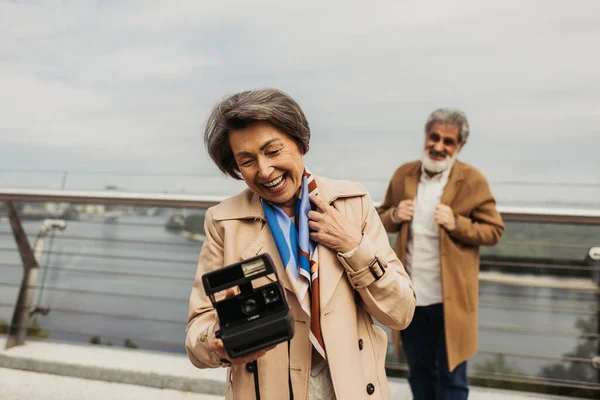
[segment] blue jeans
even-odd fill
[[[440,303],[427,306],[417,306],[413,319],[408,328],[401,332],[402,343],[409,367],[409,382],[415,400],[462,400],[468,398],[468,390],[466,373],[467,369],[466,362],[459,364],[453,371],[449,371],[448,366],[444,326],[443,305]]]

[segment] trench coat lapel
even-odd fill
[[[290,279],[285,271],[276,245],[268,225],[258,196],[252,194],[246,210],[239,209],[235,212],[247,219],[253,219],[257,226],[257,237],[241,254],[242,259],[247,259],[261,253],[266,253],[270,254],[275,264],[278,276],[284,288],[294,294]],[[343,268],[337,258],[336,252],[318,244],[319,259],[320,309],[324,309],[331,298],[344,272]],[[327,184],[320,179],[316,177],[320,197],[330,204],[338,198],[365,194],[366,192],[358,190],[341,190],[337,188],[329,188]],[[273,281],[272,277],[268,278]]]
[[[288,276],[285,270],[277,248],[267,223],[265,222],[261,223],[262,227],[256,238],[241,254],[243,260],[256,256],[256,255],[265,253],[270,255],[274,263],[278,278],[285,289],[293,293],[293,289]],[[267,278],[272,281],[275,281],[274,277],[268,274]]]
[[[343,276],[344,270],[337,258],[337,254],[332,250],[321,245],[318,245],[319,261],[320,266],[319,271],[320,297],[320,309],[324,310],[331,298],[340,280]]]
[[[278,278],[285,289],[293,293],[289,278],[286,273],[270,229],[269,229],[259,196],[249,191],[247,191],[243,202],[237,202],[236,207],[231,209],[225,208],[216,219],[222,220],[233,219],[241,219],[253,222],[256,228],[256,233],[255,238],[241,253],[242,260],[246,260],[259,254],[265,253],[270,255],[274,263]],[[275,281],[274,277],[270,275],[266,277],[271,281]]]
[[[337,252],[319,244],[318,246],[319,264],[320,305],[320,309],[324,310],[331,299],[336,288],[340,281],[344,276],[344,271],[343,267],[337,258]],[[330,205],[338,198],[362,195],[366,193],[359,190],[351,189],[342,190],[341,188],[328,186],[327,184],[318,178],[316,178],[319,191],[319,196]]]

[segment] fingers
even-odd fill
[[[411,213],[414,212],[414,201],[411,199],[407,200],[404,200],[399,203],[398,208],[399,210],[403,211],[407,211]]]
[[[399,206],[414,207],[414,201],[411,199],[407,199],[400,202]]]
[[[314,241],[312,242],[320,243],[318,232],[310,232],[309,234],[310,240]]]
[[[438,204],[435,209],[434,214],[434,218],[437,224],[449,227],[451,226],[454,220],[454,215],[453,211],[449,206],[442,204]]]
[[[400,221],[403,222],[412,220],[414,212],[414,202],[411,198],[400,202],[395,209],[395,218]]]
[[[219,357],[223,358],[227,358],[227,356],[223,343],[221,339],[210,339],[208,343],[208,349],[213,352],[219,355]]]
[[[209,350],[213,352],[217,352],[219,350],[223,349],[222,339],[211,339],[210,341],[209,339],[208,346]]]
[[[323,218],[323,214],[320,213],[315,211],[309,211],[307,215],[310,221],[314,221],[317,222],[322,220]]]
[[[438,208],[436,208],[434,212],[434,217],[437,218],[441,218],[447,215],[447,213],[444,209]]]
[[[448,205],[442,204],[438,204],[435,209],[437,211],[445,211],[450,212],[452,211],[450,207]]]
[[[265,355],[269,351],[273,350],[277,346],[272,346],[256,352],[247,355],[242,357],[234,358],[229,358],[225,349],[223,343],[221,339],[213,339],[209,341],[208,346],[209,350],[217,354],[220,358],[224,358],[229,360],[233,364],[244,364],[255,360]]]
[[[316,195],[310,195],[309,198],[311,202],[321,210],[324,212],[325,211],[326,211],[329,206],[330,205],[318,196]]]

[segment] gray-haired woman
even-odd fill
[[[257,391],[262,399],[390,399],[384,366],[388,338],[381,328],[373,324],[373,318],[393,329],[404,329],[411,321],[415,305],[415,295],[409,278],[389,244],[388,238],[366,190],[357,183],[316,177],[305,167],[303,157],[309,149],[310,129],[303,111],[291,97],[279,90],[265,89],[234,94],[216,104],[206,124],[205,143],[211,157],[220,170],[231,177],[244,180],[248,188],[207,211],[205,219],[206,238],[201,249],[196,277],[191,293],[186,340],[186,349],[193,364],[200,368],[228,367],[227,399],[248,399]],[[268,253],[274,261],[294,318],[295,334],[290,342],[237,359],[229,359],[220,339],[214,337],[219,324],[216,314],[202,287],[202,274],[262,253]],[[251,368],[255,359],[259,370]]]

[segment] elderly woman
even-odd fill
[[[199,368],[228,367],[227,399],[251,399],[257,394],[262,400],[299,399],[390,399],[390,394],[384,367],[388,339],[383,330],[373,323],[373,318],[392,329],[402,330],[410,323],[415,309],[415,296],[410,279],[389,244],[388,238],[368,193],[360,184],[313,176],[304,165],[303,156],[309,149],[310,130],[303,111],[291,97],[278,90],[266,89],[239,93],[218,102],[207,121],[204,139],[209,154],[220,170],[231,177],[244,180],[249,188],[209,209],[205,217],[206,238],[201,249],[196,277],[190,297],[189,320],[186,331],[186,349],[191,362]],[[228,359],[221,340],[215,337],[218,321],[216,313],[203,289],[201,276],[205,273],[266,252],[273,259],[294,319],[295,335],[291,341],[238,359]],[[258,372],[252,367],[256,359]]]

